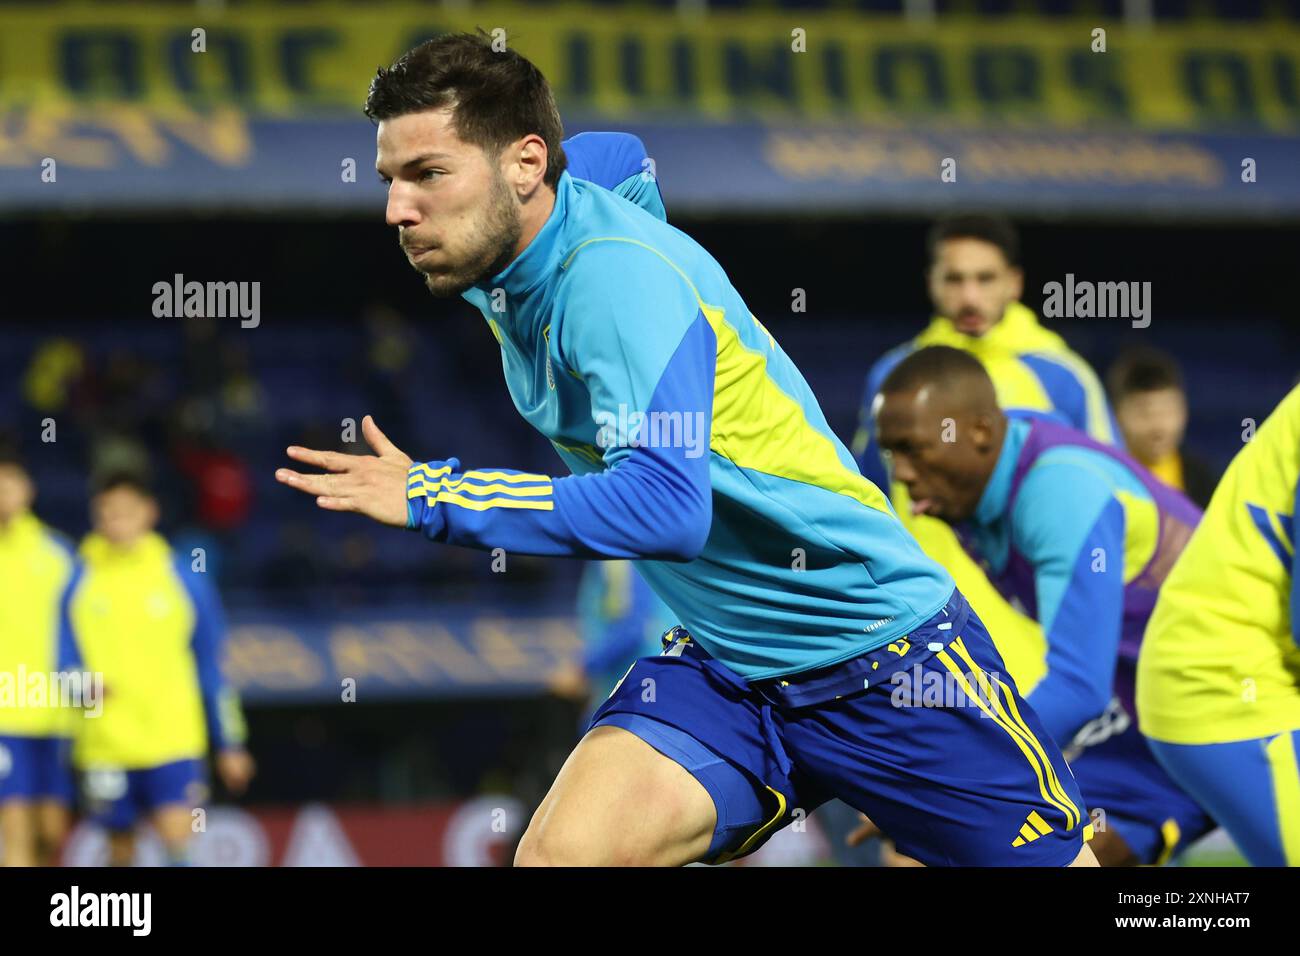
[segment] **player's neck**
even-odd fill
[[[533,194],[529,201],[523,205],[520,216],[521,228],[520,238],[511,257],[511,263],[529,246],[548,220],[553,211],[556,200],[556,192],[551,188],[542,184]]]

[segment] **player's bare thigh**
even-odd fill
[[[515,859],[516,866],[677,866],[700,860],[708,850],[716,824],[716,810],[709,792],[686,770],[629,731],[603,725],[588,732],[567,759],[520,842]]]

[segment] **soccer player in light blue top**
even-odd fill
[[[409,52],[372,81],[366,113],[378,122],[376,167],[389,186],[387,213],[411,262],[435,296],[462,295],[480,309],[500,346],[507,387],[520,413],[552,443],[572,474],[563,478],[502,468],[465,468],[456,458],[413,462],[366,417],[362,426],[376,456],[351,456],[292,447],[289,456],[326,474],[277,471],[278,480],[316,497],[320,508],[357,512],[453,545],[590,559],[630,559],[680,621],[661,656],[639,659],[599,710],[524,834],[515,861],[524,864],[679,864],[747,855],[780,827],[835,796],[868,813],[898,838],[900,849],[929,864],[1094,864],[1081,799],[1060,753],[1004,672],[987,634],[943,569],[926,558],[829,428],[804,379],[704,249],[664,220],[653,169],[637,140],[614,136],[570,145],[589,181],[567,170],[558,111],[541,72],[514,51],[494,52],[485,34],[440,36]],[[939,706],[894,706],[888,677],[897,666],[942,677],[953,690]]]

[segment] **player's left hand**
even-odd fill
[[[370,415],[362,419],[362,433],[375,455],[354,455],[289,446],[287,453],[293,460],[324,469],[328,473],[306,475],[284,468],[276,470],[276,480],[315,497],[318,506],[327,510],[356,512],[388,525],[406,527],[408,519],[407,500],[407,473],[413,460],[400,450],[381,432]]]

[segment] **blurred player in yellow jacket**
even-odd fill
[[[895,510],[929,556],[947,569],[995,638],[1007,668],[1023,692],[1029,693],[1046,671],[1047,646],[1039,625],[1005,601],[962,547],[949,526],[932,517],[915,513],[901,483],[890,484],[884,460],[874,437],[873,406],[884,380],[897,364],[917,349],[937,345],[959,348],[979,359],[993,381],[1000,407],[1053,413],[1072,427],[1105,444],[1116,444],[1118,432],[1099,379],[1087,363],[1056,333],[1042,327],[1033,311],[1019,301],[1024,289],[1018,233],[1011,223],[997,216],[961,215],[936,222],[927,239],[927,288],[937,315],[918,335],[880,357],[867,374],[858,430],[851,449],[864,475],[882,488],[889,487]]]
[[[235,696],[221,678],[219,660],[224,628],[218,597],[202,568],[193,567],[189,556],[177,556],[154,529],[158,519],[157,502],[144,484],[124,474],[103,480],[92,500],[93,529],[80,546],[81,563],[65,595],[63,614],[64,654],[87,671],[103,675],[103,716],[78,722],[73,753],[90,815],[109,830],[111,864],[128,865],[134,857],[133,828],[142,814],[152,821],[173,863],[184,864],[192,831],[192,809],[206,798],[205,756],[212,747],[219,776],[234,794],[245,790],[254,766],[243,745],[244,729]]]
[[[74,794],[68,758],[68,733],[73,712],[61,709],[51,681],[57,669],[58,603],[75,566],[69,543],[46,526],[31,511],[36,488],[14,449],[7,444],[0,451],[0,611],[0,840],[3,844],[3,864],[17,866],[50,864],[68,829],[68,810]]]
[[[1165,582],[1147,628],[1138,663],[1136,695],[1140,729],[1150,740],[1153,751],[1172,777],[1223,825],[1251,863],[1258,866],[1300,865],[1300,582],[1297,577],[1295,525],[1300,488],[1300,390],[1298,386],[1284,399],[1234,459],[1214,493],[1203,518]]]

